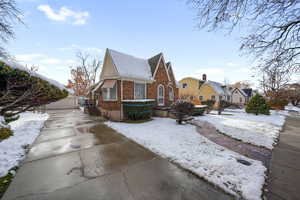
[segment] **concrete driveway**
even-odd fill
[[[80,110],[72,110],[53,110],[49,111],[50,117],[45,126],[41,134],[37,139],[30,151],[25,162],[20,168],[15,178],[3,197],[4,200],[36,200],[40,199],[47,200],[122,200],[194,200],[233,199],[213,186],[151,152],[104,125],[99,118],[95,118],[85,115]]]

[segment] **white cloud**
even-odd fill
[[[20,62],[31,62],[37,59],[45,58],[46,56],[47,55],[39,54],[19,54],[15,56],[16,60],[18,60]]]
[[[237,66],[237,64],[232,62],[228,62],[227,64],[226,62],[226,66],[233,67]]]
[[[62,62],[60,59],[54,58],[47,58],[40,60],[40,63],[45,64],[58,64]]]
[[[66,47],[58,48],[58,50],[63,51],[73,51],[75,52],[80,50],[81,51],[87,52],[91,54],[102,54],[103,52],[103,50],[99,48],[93,47],[83,47],[79,45],[75,44],[71,44],[71,45]]]
[[[74,11],[64,6],[62,7],[57,11],[53,10],[49,5],[40,5],[36,8],[39,10],[43,12],[50,20],[62,22],[66,22],[70,21],[73,25],[82,25],[86,24],[87,20],[89,17],[89,12],[85,11],[81,12],[82,11]]]

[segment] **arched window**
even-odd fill
[[[169,101],[174,101],[174,92],[173,88],[169,86]]]
[[[158,87],[157,92],[157,100],[158,106],[164,106],[164,86],[160,84]]]

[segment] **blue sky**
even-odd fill
[[[103,59],[105,49],[110,48],[142,58],[148,58],[160,52],[164,53],[166,59],[172,62],[177,81],[187,76],[200,78],[203,73],[208,74],[208,79],[223,82],[225,78],[232,82],[243,80],[250,80],[254,82],[257,78],[252,78],[251,65],[251,59],[240,56],[239,47],[240,38],[238,34],[226,35],[222,32],[209,32],[196,28],[195,11],[185,4],[185,0],[129,0],[125,1],[115,0],[106,1],[98,0],[88,0],[84,1],[74,0],[17,0],[18,5],[24,13],[24,21],[26,25],[18,25],[15,30],[16,38],[10,41],[7,47],[10,52],[20,63],[31,65],[38,65],[40,73],[65,84],[70,76],[70,66],[76,63],[75,53],[79,48]]]

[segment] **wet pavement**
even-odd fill
[[[40,135],[33,145],[24,163],[20,168],[16,176],[4,196],[2,200],[10,200],[14,199],[23,200],[116,200],[207,200],[231,199],[233,198],[205,181],[167,161],[111,129],[103,124],[101,118],[87,116],[79,110],[50,110],[50,117]]]
[[[265,191],[265,195],[267,199],[274,200],[300,200],[300,117],[298,114],[298,118],[295,114],[295,116],[287,118],[286,123],[283,130],[280,135],[279,144],[274,148],[272,157],[271,162],[268,183]]]

